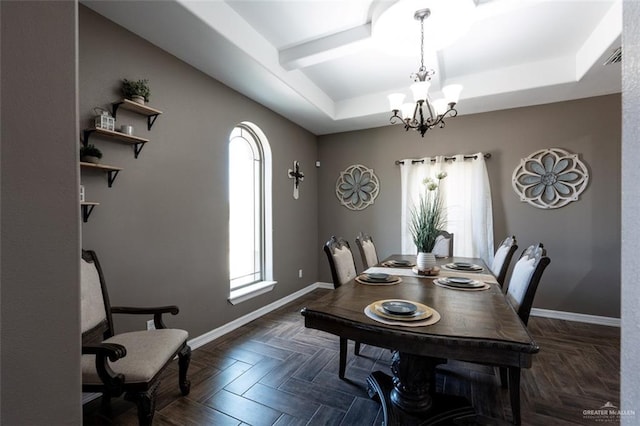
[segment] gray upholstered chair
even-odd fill
[[[373,241],[372,237],[367,234],[360,232],[356,238],[356,243],[358,247],[361,257],[364,269],[377,265],[379,262],[375,245]]]
[[[448,232],[444,230],[440,230],[436,239],[434,247],[432,252],[436,257],[440,258],[453,257],[453,252],[454,234]]]
[[[494,259],[490,268],[492,272],[496,277],[499,284],[503,288],[507,272],[513,256],[518,247],[515,236],[508,236],[501,244],[495,252]]]
[[[524,250],[515,265],[511,276],[505,297],[515,310],[524,324],[527,326],[533,302],[540,280],[544,271],[550,262],[542,243],[534,245],[530,246]],[[510,396],[512,412],[514,424],[520,424],[520,367],[508,367],[506,370],[508,373],[508,385]],[[506,384],[505,375],[505,368],[500,368],[503,386]]]
[[[333,236],[324,244],[324,250],[327,256],[335,289],[355,278],[357,274],[354,258],[348,242],[340,237]],[[344,379],[345,375],[347,354],[348,339],[341,337],[340,338],[339,378]],[[355,341],[355,355],[359,355],[360,349],[360,343]]]
[[[111,397],[117,397],[124,393],[127,400],[137,404],[139,425],[148,425],[152,423],[155,407],[155,394],[160,382],[160,375],[177,354],[179,370],[179,386],[183,396],[190,392],[190,383],[186,376],[190,360],[191,350],[187,343],[188,333],[183,330],[166,328],[162,319],[163,313],[178,314],[177,306],[169,306],[153,308],[111,307],[103,273],[95,252],[83,250],[81,261],[81,320],[82,342],[82,392],[102,392],[102,404],[107,406]],[[136,331],[116,334],[113,325],[112,314],[132,314],[153,316],[155,330]]]

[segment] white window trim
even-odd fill
[[[277,283],[274,279],[273,262],[273,257],[272,192],[272,155],[270,145],[266,136],[259,127],[250,122],[242,122],[241,124],[251,129],[257,136],[263,152],[264,176],[264,210],[265,214],[264,221],[264,266],[265,280],[236,290],[230,291],[229,302],[234,305],[238,304],[255,297],[266,293],[272,291]]]
[[[277,283],[277,281],[262,281],[257,283],[244,287],[240,289],[231,291],[228,299],[230,303],[234,305],[238,304],[255,297],[266,293],[272,291]]]

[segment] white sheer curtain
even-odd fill
[[[433,157],[426,157],[422,159],[405,159],[401,165],[401,248],[403,253],[416,253],[416,248],[412,240],[408,225],[411,215],[411,210],[424,188],[422,182],[427,177],[435,178],[436,174],[444,170],[448,177],[441,181],[441,192],[446,210],[446,230],[454,235],[454,255],[464,257],[480,257],[490,266],[494,256],[493,241],[493,223],[490,185],[483,153],[476,153],[474,159],[464,159],[463,155],[454,156],[455,160],[445,161],[443,156]]]

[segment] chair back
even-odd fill
[[[543,272],[550,262],[542,243],[531,246],[524,250],[521,256],[515,265],[507,290],[506,297],[508,301],[514,308],[525,325],[527,324],[537,288]]]
[[[83,344],[99,343],[113,335],[113,326],[108,296],[101,267],[94,251],[86,250],[82,250],[81,265],[81,322],[82,340]]]
[[[490,268],[492,272],[496,277],[499,284],[503,287],[507,272],[513,256],[518,247],[515,236],[508,236],[501,244],[495,252],[494,259]]]
[[[349,245],[347,241],[340,237],[331,236],[333,237],[324,244],[324,250],[327,255],[332,275],[334,286],[336,288],[356,277],[357,273],[356,272],[355,262]]]
[[[441,230],[438,234],[436,238],[434,248],[432,252],[436,257],[446,258],[447,257],[453,257],[453,240],[454,234]]]
[[[374,243],[371,236],[367,234],[360,232],[356,238],[356,243],[358,247],[361,257],[364,269],[377,265],[379,261]]]

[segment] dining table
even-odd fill
[[[306,327],[319,330],[361,343],[392,350],[391,375],[376,370],[367,377],[367,389],[370,397],[378,399],[382,406],[385,425],[449,425],[460,419],[475,416],[475,410],[464,397],[437,393],[435,383],[436,367],[450,359],[510,368],[518,373],[509,375],[509,386],[519,387],[519,369],[531,367],[533,357],[540,349],[513,308],[507,301],[496,279],[482,259],[457,257],[438,259],[437,265],[428,276],[415,270],[416,255],[392,255],[374,267],[368,269],[353,279],[307,305],[302,310]],[[467,286],[458,283],[475,283]]]

